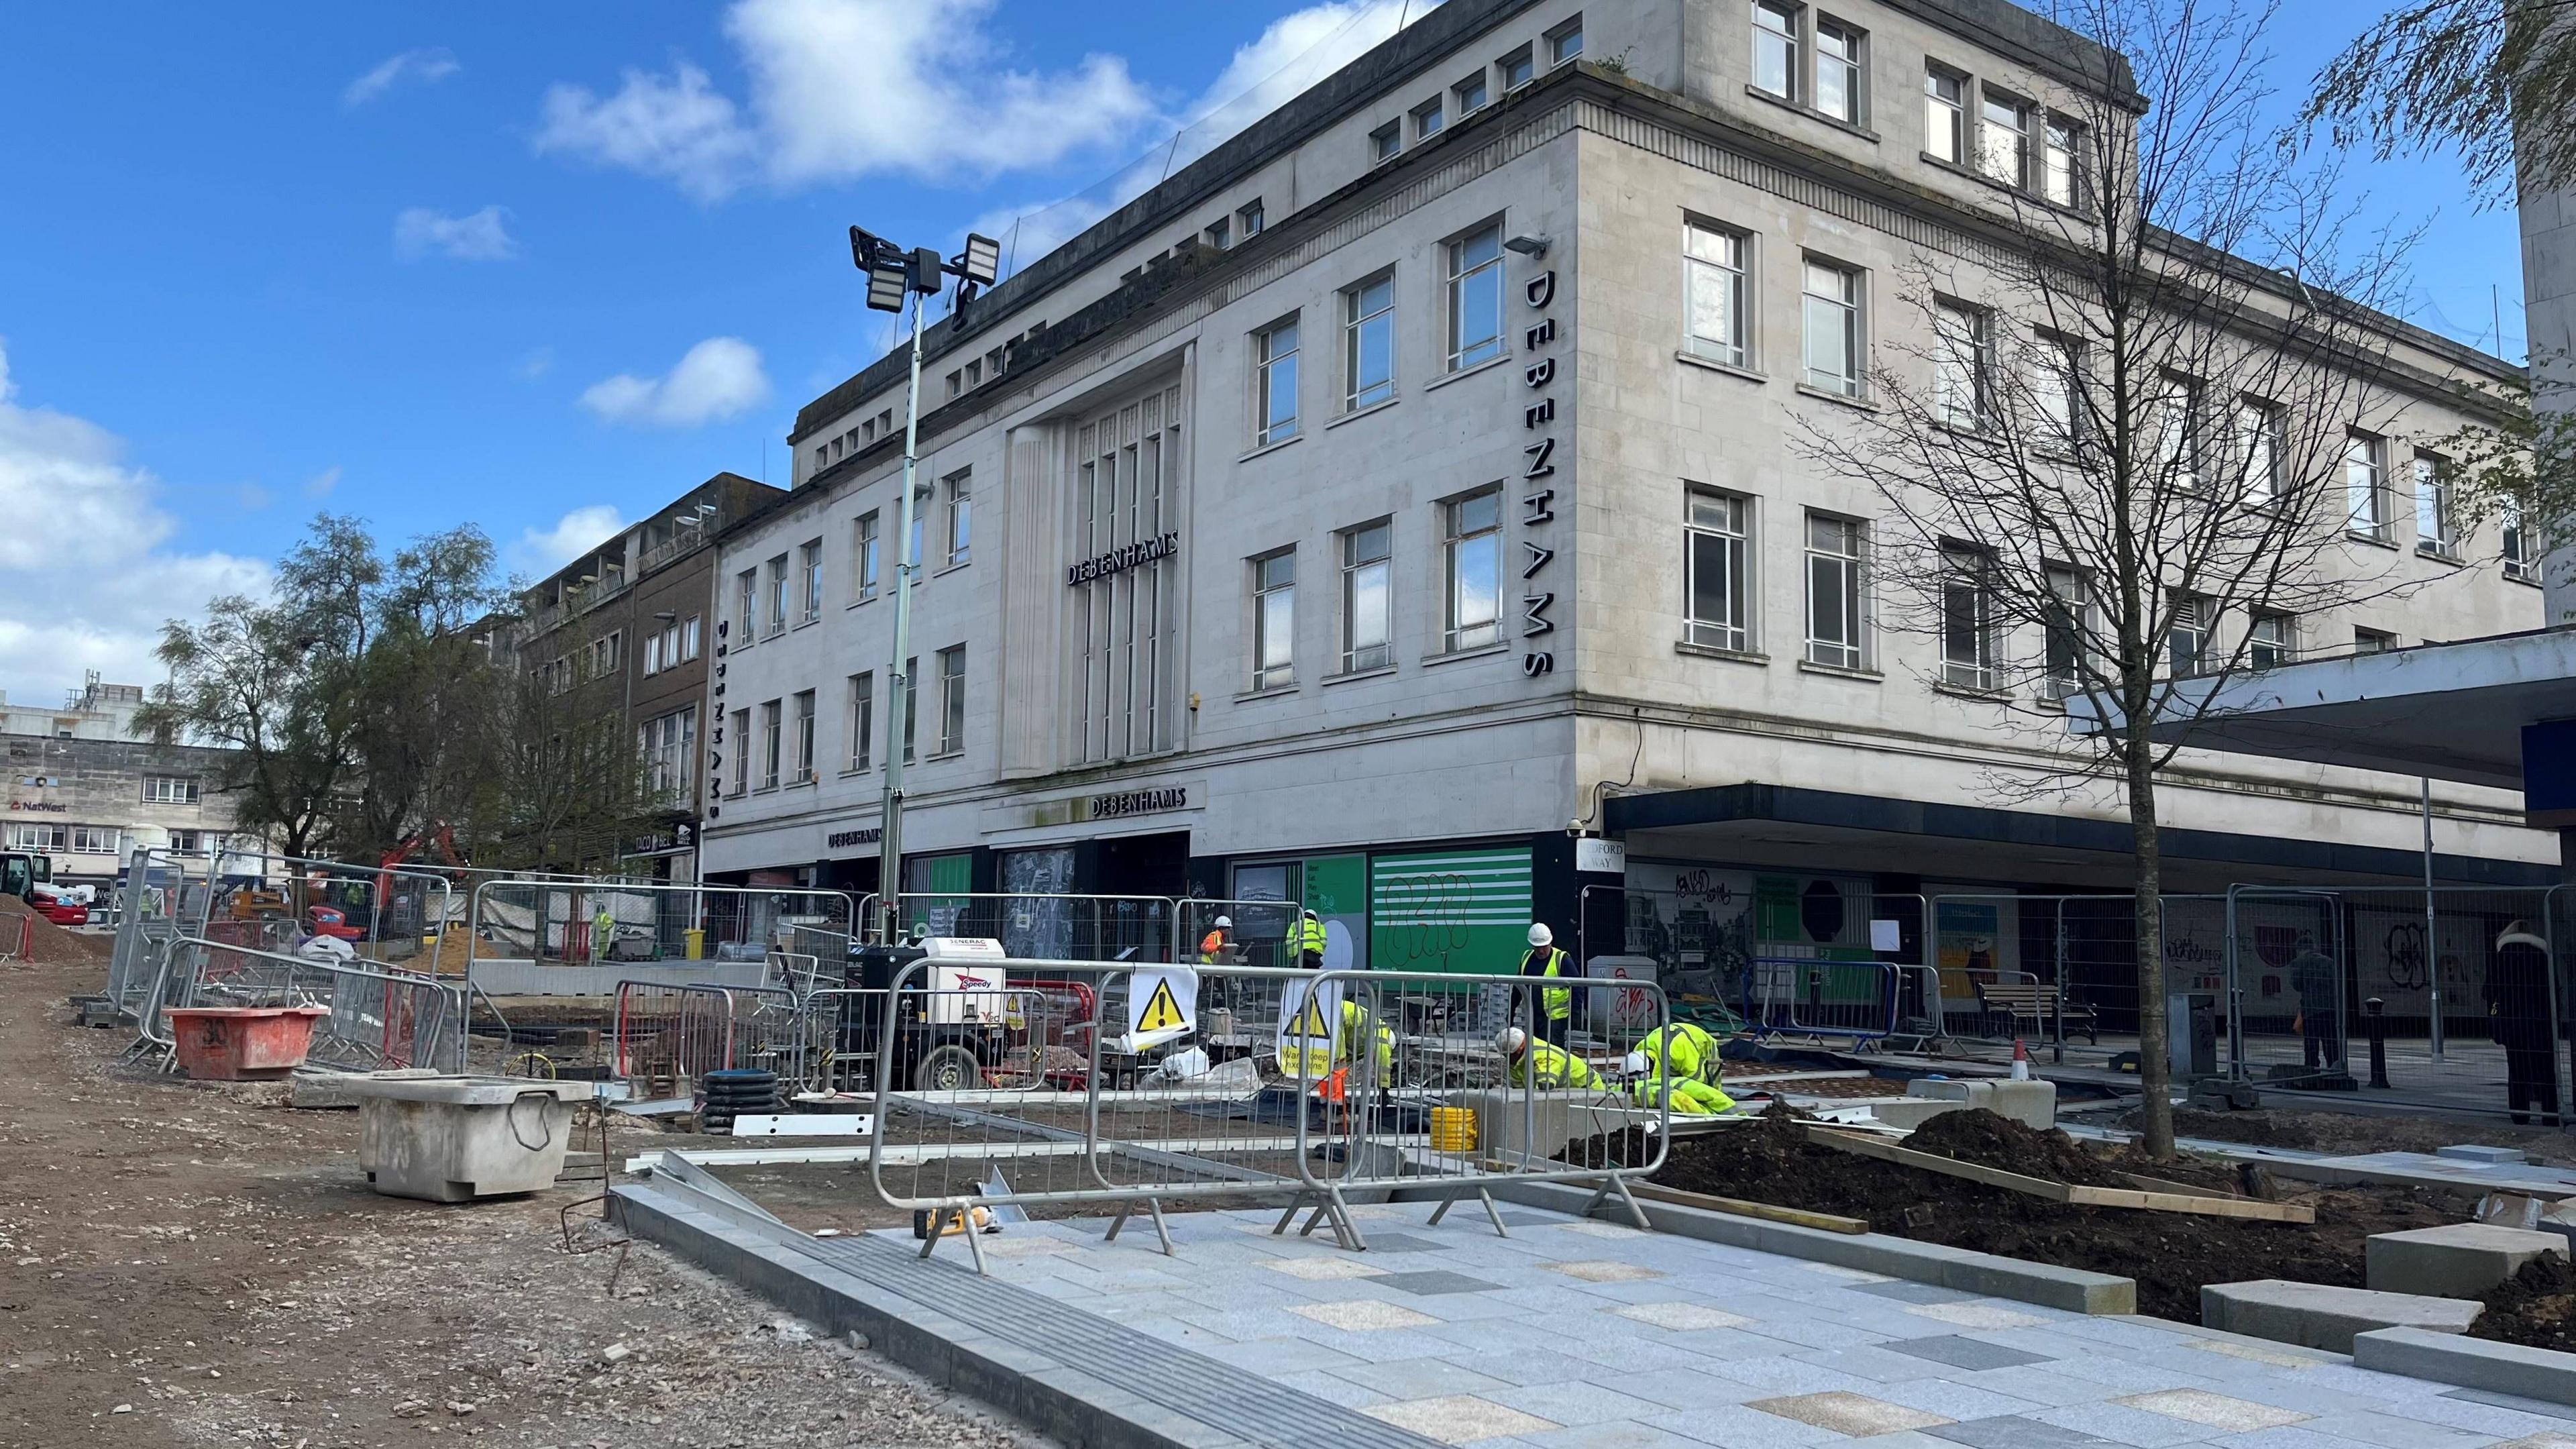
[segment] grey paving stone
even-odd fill
[[[2474,1388],[2459,1388],[2447,1392],[2440,1397],[2568,1420],[2576,1422],[2576,1406],[2554,1403]]]
[[[1389,1396],[1323,1370],[1269,1375],[1279,1383],[1314,1398],[1348,1408],[1361,1409],[1392,1401]]]
[[[1884,1351],[1920,1358],[1971,1371],[2018,1367],[2053,1361],[2050,1356],[1992,1344],[1957,1335],[1947,1335],[1908,1340],[1890,1341],[1880,1346]]]
[[[2084,1432],[2020,1416],[2003,1416],[1939,1426],[1923,1431],[1932,1437],[1980,1449],[2094,1449],[2115,1443]]]
[[[1845,1290],[1908,1303],[1925,1304],[1962,1302],[1976,1299],[1980,1295],[1936,1285],[1905,1280],[1883,1283],[1855,1285]]]
[[[1500,1214],[1502,1222],[1508,1227],[1524,1227],[1531,1228],[1557,1226],[1582,1221],[1569,1216],[1525,1210],[1503,1209]],[[1453,1209],[1451,1215],[1452,1220],[1464,1209]]]
[[[2319,1416],[2300,1427],[2350,1442],[2377,1446],[2381,1449],[2474,1449],[2494,1443],[2494,1435],[2432,1424],[2391,1414],[2357,1410]]]
[[[1698,1373],[1665,1371],[1592,1378],[1590,1382],[1611,1392],[1627,1395],[1649,1408],[1658,1405],[1677,1410],[1721,1407],[1765,1396],[1769,1391],[1741,1383],[1715,1371]]]
[[[1639,1421],[1723,1449],[1805,1449],[1811,1445],[1853,1443],[1848,1437],[1830,1430],[1731,1404],[1703,1411],[1648,1416]]]
[[[1287,1338],[1260,1338],[1203,1347],[1196,1350],[1207,1357],[1252,1370],[1275,1379],[1290,1373],[1338,1369],[1361,1365],[1365,1361],[1301,1339]]]
[[[2403,1418],[2488,1434],[2500,1439],[2512,1439],[2550,1432],[2566,1434],[2566,1422],[2550,1415],[2457,1399],[2444,1395],[2405,1402],[2389,1411]]]
[[[1946,1419],[1962,1421],[2028,1413],[2043,1409],[2048,1405],[1964,1383],[1936,1377],[1882,1383],[1876,1391],[1878,1397],[1942,1415]]]
[[[2033,1411],[2020,1416],[2086,1433],[2112,1442],[2142,1449],[2157,1449],[2204,1440],[2206,1427],[2108,1402]]]
[[[1820,1366],[1882,1383],[1937,1376],[1943,1372],[1943,1366],[1936,1362],[1910,1356],[1888,1353],[1870,1344],[1842,1348],[1804,1351],[1792,1356]]]
[[[1701,1442],[1660,1427],[1634,1421],[1592,1425],[1520,1435],[1520,1443],[1539,1449],[1702,1449]]]
[[[1429,1251],[1448,1251],[1460,1245],[1402,1232],[1369,1232],[1365,1233],[1369,1254],[1385,1253],[1399,1254]]]
[[[2053,1362],[2048,1365],[1969,1372],[1957,1376],[1960,1381],[2030,1401],[2055,1406],[2102,1402],[2126,1391],[2120,1388],[2054,1371],[2060,1366]]]
[[[1444,1359],[1517,1385],[1600,1381],[1601,1376],[1616,1372],[1600,1364],[1544,1349],[1520,1349],[1502,1353],[1484,1353],[1453,1345],[1455,1352],[1443,1355]],[[1688,1373],[1694,1370],[1663,1369],[1655,1372],[1670,1374]]]
[[[1397,1401],[1470,1394],[1491,1396],[1491,1392],[1514,1388],[1508,1381],[1482,1374],[1453,1361],[1433,1358],[1347,1365],[1334,1371],[1337,1375]]]
[[[1502,1285],[1447,1270],[1426,1270],[1385,1274],[1365,1281],[1373,1285],[1396,1289],[1406,1293],[1421,1295],[1476,1293],[1499,1290]]]

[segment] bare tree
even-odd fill
[[[2576,7],[2567,0],[2417,0],[2389,11],[2319,72],[2301,118],[2328,124],[2339,144],[2366,143],[2380,157],[2448,150],[2458,156],[2471,187],[2489,204],[2509,197],[2518,182],[2526,192],[2576,184],[2576,128],[2567,124],[2568,107],[2576,101]]]
[[[2392,389],[2391,328],[2373,308],[2397,292],[2404,237],[2353,237],[2330,167],[2301,169],[2263,125],[2263,38],[2270,10],[2194,0],[2068,0],[2056,17],[2103,48],[2073,57],[2087,82],[2021,113],[2018,127],[1982,118],[1971,163],[2001,184],[1993,225],[1917,253],[1883,332],[1864,411],[1831,408],[1805,421],[1800,451],[1824,472],[1871,487],[1885,505],[1871,569],[1891,627],[1939,638],[1942,685],[1991,698],[2031,729],[2030,767],[1990,778],[2019,798],[2091,793],[2123,804],[2131,828],[2140,1057],[2148,1150],[2169,1154],[2159,790],[2216,682],[2289,657],[2296,617],[2403,586],[2349,540],[2390,526],[2384,450],[2354,429],[2388,430],[2404,402]]]

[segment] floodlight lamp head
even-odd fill
[[[964,280],[978,287],[989,287],[997,281],[1000,256],[1000,244],[997,240],[970,232],[966,238],[965,249],[959,261],[958,272]]]
[[[1504,249],[1536,259],[1543,258],[1549,249],[1550,241],[1547,237],[1519,234],[1504,241]]]

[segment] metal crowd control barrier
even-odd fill
[[[30,912],[15,915],[15,927],[0,921],[0,961],[25,959],[32,954],[34,916]]]
[[[685,985],[630,981],[619,983],[611,1032],[609,1069],[617,1078],[642,1084],[645,1096],[692,1096],[695,1084],[710,1071],[744,1068],[771,1070],[790,1090],[806,1081],[807,1042],[799,996],[785,988]]]
[[[127,1059],[161,1059],[165,1067],[175,1065],[167,1011],[195,1007],[321,1006],[328,1012],[316,1025],[309,1061],[342,1070],[362,1071],[421,1066],[465,1070],[465,988],[430,976],[366,962],[326,960],[199,937],[181,937],[165,955],[138,1021],[138,1036]]]
[[[1537,997],[1520,977],[1020,960],[987,963],[913,962],[875,1006],[883,1016],[874,1065],[879,1118],[869,1157],[872,1182],[888,1203],[932,1215],[924,1258],[970,1209],[1006,1203],[1117,1204],[1112,1236],[1141,1204],[1170,1253],[1162,1203],[1213,1198],[1286,1201],[1277,1233],[1306,1210],[1305,1233],[1327,1224],[1347,1249],[1367,1246],[1348,1204],[1353,1192],[1404,1189],[1455,1201],[1477,1198],[1501,1233],[1489,1186],[1503,1180],[1588,1182],[1644,1223],[1624,1180],[1660,1167],[1684,1085],[1621,1081],[1620,1062],[1671,1019],[1661,987],[1644,981],[1594,988],[1617,999],[1576,1052],[1544,1041]],[[1065,1003],[1076,986],[1088,993],[1090,1020]],[[963,1232],[980,1268],[983,1251],[972,1230]],[[842,1020],[860,1001],[830,1007]]]
[[[1303,909],[1300,902],[1262,899],[1222,900],[1191,898],[1176,901],[1178,960],[1195,963],[1244,965],[1259,968],[1297,968],[1305,965],[1298,954],[1298,930]]]
[[[719,976],[727,984],[762,985],[775,939],[782,930],[821,925],[845,938],[855,934],[854,903],[846,893],[824,890],[616,881],[491,881],[480,883],[472,895],[468,981],[493,994],[609,994],[619,981],[658,974],[679,983]]]
[[[1024,959],[1169,961],[1175,959],[1175,902],[1169,897],[1035,893],[907,892],[893,897],[899,930],[907,932],[920,925],[929,936],[983,938],[1001,942],[1007,954]]]
[[[225,849],[209,856],[203,911],[195,920],[196,934],[219,921],[287,920],[299,933],[331,934],[349,942],[357,956],[372,960],[409,960],[436,946],[454,915],[455,889],[446,871],[398,863],[370,865],[357,862]]]
[[[1750,960],[1743,1016],[1748,1030],[1763,1036],[1849,1037],[1857,1050],[1895,1035],[1901,984],[1897,965],[1873,961],[1845,961],[1808,957],[1759,956]]]

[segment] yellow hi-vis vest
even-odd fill
[[[1586,1061],[1542,1040],[1532,1039],[1527,1044],[1523,1055],[1507,1059],[1507,1080],[1514,1086],[1530,1084],[1534,1070],[1536,1085],[1542,1088],[1599,1088],[1600,1080]]]
[[[1641,1106],[1651,1108],[1669,1092],[1669,1110],[1676,1115],[1703,1115],[1725,1112],[1736,1104],[1720,1088],[1699,1080],[1683,1077],[1648,1076],[1632,1084],[1633,1099]]]
[[[1718,1043],[1711,1033],[1693,1024],[1684,1022],[1671,1024],[1645,1036],[1636,1048],[1648,1059],[1651,1075],[1670,1075],[1678,1079],[1696,1080],[1714,1086],[1721,1083],[1722,1069]]]
[[[1533,947],[1523,956],[1520,973],[1525,976],[1534,975],[1550,978],[1560,978],[1567,954],[1561,949],[1551,946],[1543,948]],[[1571,989],[1563,987],[1551,987],[1542,989],[1541,998],[1545,1014],[1551,1021],[1571,1018]],[[1531,970],[1532,961],[1539,960],[1542,949],[1546,952],[1543,967],[1536,971]]]
[[[1320,958],[1325,954],[1327,942],[1325,928],[1320,919],[1312,917],[1301,917],[1298,932],[1298,954],[1300,958],[1309,952]]]

